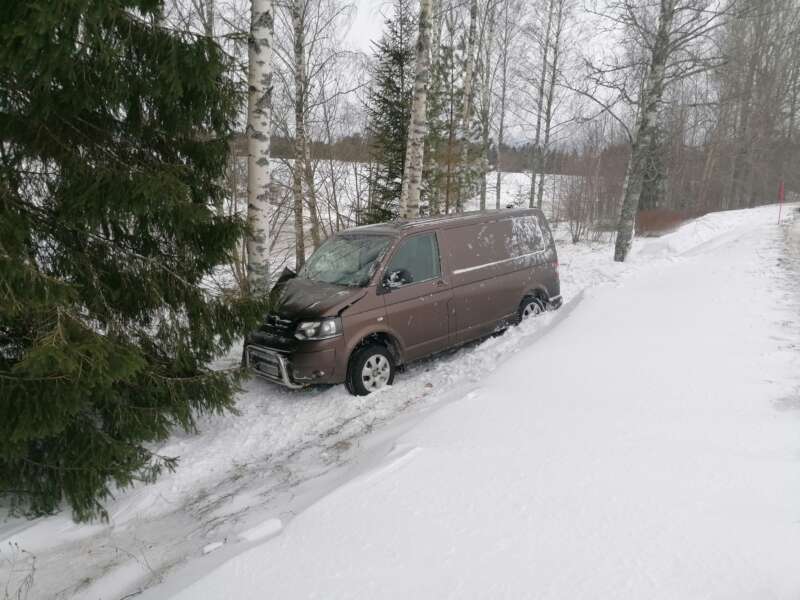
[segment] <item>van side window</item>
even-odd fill
[[[511,244],[510,252],[511,256],[523,256],[530,253],[544,250],[546,246],[543,233],[537,218],[534,216],[525,216],[523,217],[515,217],[512,221],[512,233],[510,242]]]
[[[404,241],[393,256],[386,271],[387,275],[397,272],[403,272],[397,283],[405,284],[426,281],[440,276],[440,262],[437,242],[434,233],[413,236]]]

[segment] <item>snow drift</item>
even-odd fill
[[[503,597],[794,598],[800,593],[800,449],[798,412],[783,410],[780,399],[799,394],[797,273],[780,260],[800,242],[799,224],[783,230],[770,223],[771,211],[708,216],[639,251],[638,260],[654,254],[673,258],[613,285],[592,289],[573,300],[568,318],[553,317],[531,326],[539,333],[487,377],[398,438],[379,465],[336,490],[292,520],[279,537],[239,555],[173,597],[183,599],[236,597],[425,598]]]

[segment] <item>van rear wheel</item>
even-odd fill
[[[519,316],[520,322],[539,315],[545,312],[545,305],[538,297],[528,296],[523,299],[519,309]]]
[[[377,344],[369,344],[357,350],[350,359],[346,383],[347,388],[351,394],[362,396],[366,395],[392,384],[394,378],[396,367],[390,353],[384,346]]]

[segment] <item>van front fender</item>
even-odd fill
[[[359,335],[353,337],[348,343],[346,350],[348,361],[355,350],[367,343],[373,342],[385,345],[392,355],[397,365],[403,364],[404,360],[404,351],[399,337],[395,331],[384,321],[359,333]]]

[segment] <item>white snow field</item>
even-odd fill
[[[159,452],[182,457],[178,470],[154,484],[123,492],[110,505],[110,524],[72,525],[68,515],[0,522],[0,590],[30,598],[145,599],[356,598],[800,598],[800,217],[793,206],[777,226],[777,206],[705,216],[664,237],[637,241],[632,258],[625,264],[612,263],[609,245],[559,245],[565,307],[487,341],[411,366],[386,392],[353,399],[340,387],[290,392],[253,380],[238,402],[242,414],[202,419],[200,436],[176,436]]]

